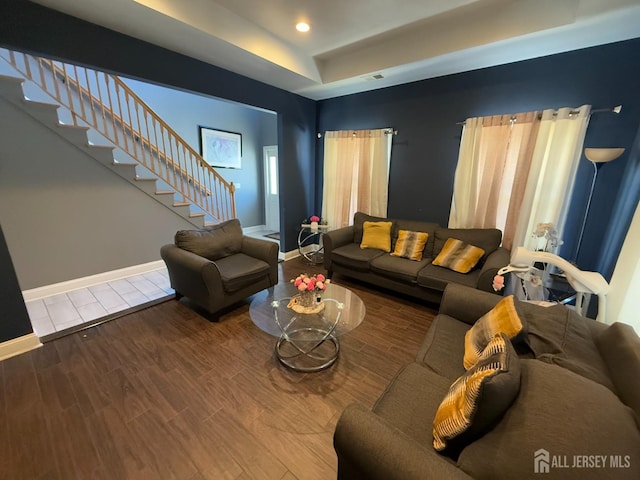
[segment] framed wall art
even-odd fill
[[[200,149],[200,153],[204,160],[213,167],[241,169],[242,145],[242,134],[199,126]]]

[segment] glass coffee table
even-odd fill
[[[287,307],[292,297],[296,295],[297,290],[291,283],[277,285],[256,295],[250,306],[250,316],[254,324],[263,331],[278,338],[276,342],[275,351],[278,360],[287,367],[300,372],[313,372],[325,369],[334,364],[338,357],[340,349],[338,337],[354,329],[363,321],[366,310],[363,302],[356,294],[345,288],[331,283],[323,294],[324,308],[318,313],[309,314],[298,313]]]

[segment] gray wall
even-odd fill
[[[161,259],[158,251],[163,244],[172,242],[176,230],[194,228],[191,224],[151,198],[13,105],[0,97],[0,219],[21,289],[29,289]]]
[[[264,224],[264,201],[262,151],[263,145],[272,145],[277,143],[277,118],[275,114],[247,106],[202,95],[198,95],[129,79],[122,79],[196,151],[200,152],[198,127],[203,126],[242,134],[242,169],[230,169],[220,168],[216,170],[227,180],[241,186],[236,192],[236,201],[237,215],[244,228]]]

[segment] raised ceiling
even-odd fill
[[[640,0],[283,0],[33,0],[40,4],[85,20],[298,94],[317,100],[475,69],[633,38],[640,37]],[[300,19],[311,24],[311,32],[302,35],[293,28]]]

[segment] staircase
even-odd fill
[[[236,217],[234,185],[224,179],[190,146],[177,134],[119,78],[105,73],[0,48],[0,60],[11,66],[9,74],[0,74],[0,96],[25,111],[32,117],[147,194],[197,227],[214,224]]]

